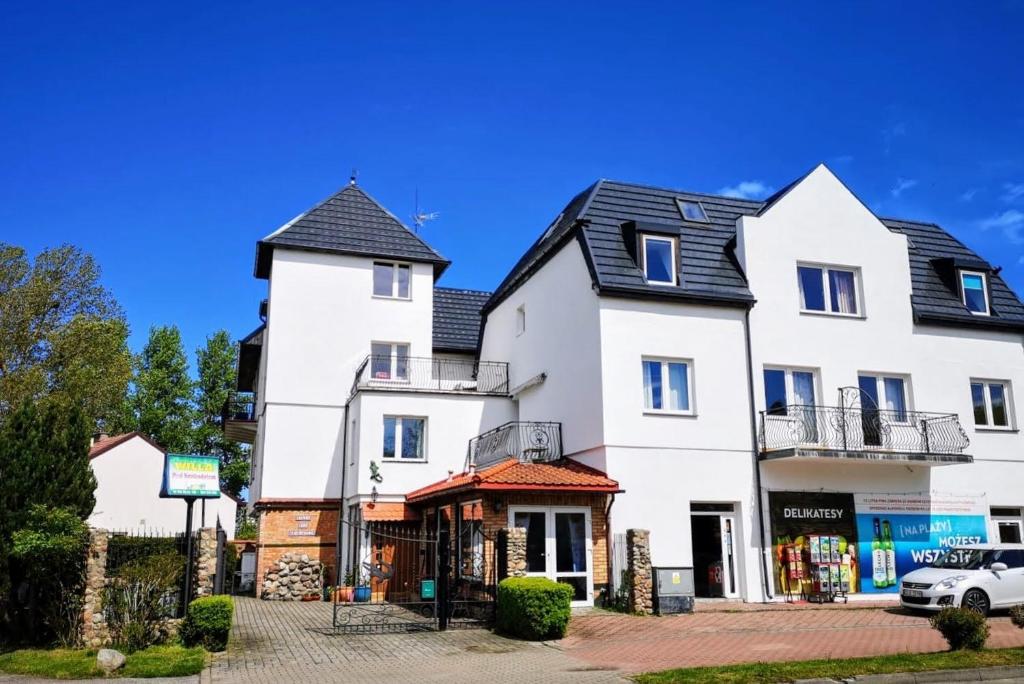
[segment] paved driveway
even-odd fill
[[[851,606],[804,609],[747,606],[725,611],[702,605],[695,615],[641,618],[595,610],[575,615],[566,638],[555,644],[535,644],[506,639],[481,629],[404,634],[364,635],[331,635],[331,608],[329,604],[264,602],[247,598],[236,598],[236,620],[230,652],[217,657],[203,677],[205,682],[244,682],[248,684],[327,681],[379,684],[383,682],[469,682],[490,684],[622,682],[631,673],[669,668],[740,662],[838,658],[894,653],[944,650],[945,644],[924,617],[889,608]],[[991,619],[991,647],[1024,646],[1024,630],[1016,629],[1005,616]]]

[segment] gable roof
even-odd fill
[[[603,472],[567,458],[546,462],[524,463],[515,458],[509,458],[480,470],[466,472],[416,490],[406,495],[407,502],[417,502],[440,496],[468,490],[479,491],[548,491],[614,493],[621,492],[618,482],[610,478]]]
[[[747,200],[602,179],[572,199],[560,216],[558,224],[544,234],[515,265],[483,308],[485,314],[505,299],[572,238],[580,244],[598,294],[672,299],[730,306],[751,306],[755,299],[734,256],[737,220],[742,216],[757,216],[788,193],[799,180],[786,186],[765,201]],[[973,251],[936,224],[894,219],[880,219],[891,231],[907,234],[912,284],[912,300],[915,319],[922,322],[980,327],[1024,329],[1024,305],[994,269],[989,274],[993,316],[975,316],[966,309],[955,286],[943,279],[937,259],[949,258],[986,263]],[[679,286],[649,285],[623,237],[623,224],[632,221],[679,236],[680,245]],[[701,203],[707,216],[708,223],[683,220],[675,200],[679,199]]]
[[[435,287],[433,298],[433,347],[434,351],[475,352],[478,346],[481,320],[481,309],[490,297],[491,293],[482,291]]]
[[[430,263],[434,265],[435,278],[440,276],[450,262],[429,246],[361,188],[352,183],[258,242],[255,270],[256,277],[265,279],[270,276],[271,257],[274,247],[395,259],[406,261]]]
[[[93,459],[110,450],[135,438],[140,438],[162,453],[166,453],[164,449],[146,435],[137,431],[119,435],[109,436],[95,441],[90,448],[89,453],[89,460]]]

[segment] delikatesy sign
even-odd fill
[[[165,465],[160,496],[164,498],[185,498],[189,497],[206,498],[219,498],[221,494],[219,478],[219,458],[214,456],[202,456],[175,454],[168,453],[165,457]]]

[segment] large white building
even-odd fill
[[[756,601],[820,593],[894,593],[898,577],[958,540],[1021,540],[1024,464],[1013,392],[1024,385],[1024,306],[992,265],[935,224],[876,217],[827,167],[821,165],[763,203],[601,180],[572,199],[492,294],[437,286],[448,262],[353,183],[259,242],[255,276],[269,281],[262,326],[242,342],[239,391],[228,408],[227,432],[254,445],[251,499],[261,515],[259,572],[289,549],[318,554],[344,574],[368,554],[392,554],[370,538],[370,524],[386,522],[416,531],[452,521],[465,549],[484,549],[491,527],[528,527],[528,571],[573,584],[579,605],[594,602],[616,579],[617,536],[632,527],[650,530],[654,566],[694,568],[697,595]]]

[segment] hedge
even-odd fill
[[[505,579],[499,583],[497,597],[497,629],[508,635],[530,640],[541,640],[561,638],[565,635],[571,613],[570,606],[574,591],[570,585],[539,577],[519,577]]]
[[[233,602],[230,596],[223,595],[199,598],[189,604],[186,616],[179,631],[182,642],[186,646],[202,645],[207,651],[222,651],[226,649],[233,618]]]

